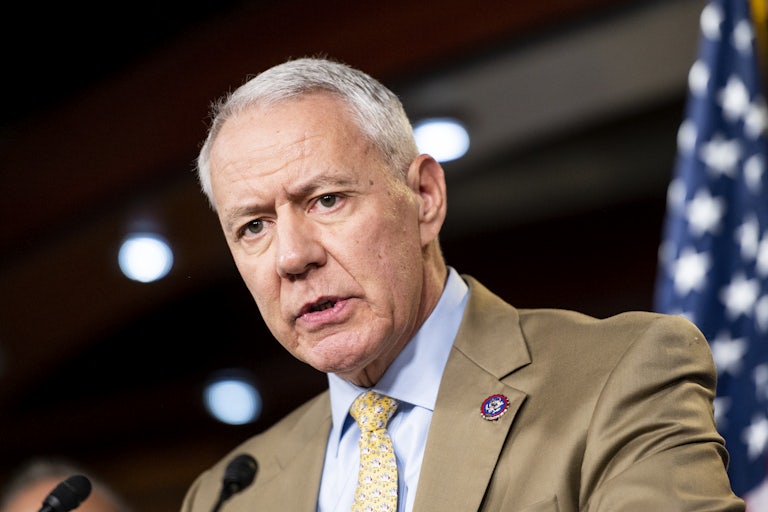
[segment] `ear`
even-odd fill
[[[437,238],[444,222],[447,210],[447,202],[445,176],[442,166],[432,157],[426,154],[421,154],[410,165],[408,171],[408,183],[411,189],[418,194],[419,206],[419,216],[422,246],[425,246]]]

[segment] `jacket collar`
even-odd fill
[[[435,410],[430,427],[414,509],[422,512],[448,510],[478,510],[505,440],[517,413],[526,397],[524,393],[501,381],[504,377],[532,361],[519,323],[518,312],[471,277],[464,276],[470,287],[470,296],[462,323],[447,363],[440,386]],[[491,395],[503,395],[508,401],[508,407],[504,414],[494,420],[485,419],[481,413],[482,403]]]

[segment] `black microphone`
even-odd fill
[[[91,483],[87,477],[83,475],[74,475],[58,484],[44,500],[43,505],[39,512],[68,512],[78,507],[89,495],[91,491]]]
[[[211,512],[217,512],[228,499],[235,494],[240,492],[251,484],[255,477],[258,466],[256,461],[250,454],[240,454],[233,459],[227,466],[224,472],[222,483],[222,488],[217,502]]]

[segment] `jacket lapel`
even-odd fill
[[[268,449],[258,455],[259,470],[253,490],[253,496],[258,498],[263,505],[262,510],[284,510],[314,512],[317,506],[318,493],[325,454],[325,450],[331,422],[328,394],[327,390],[314,400],[299,420],[294,422],[288,435],[275,436],[274,443],[268,443]],[[242,511],[253,510],[253,503]],[[248,500],[243,500],[244,507],[248,504]]]
[[[521,332],[516,311],[469,276],[463,276],[470,286],[470,296],[464,317],[446,366],[439,390],[425,451],[414,509],[422,512],[450,510],[455,511],[475,511],[479,508],[505,440],[518,410],[527,395],[501,382],[503,377],[530,362],[530,357]],[[502,394],[509,400],[509,407],[502,416],[494,420],[485,419],[481,413],[481,405],[490,395]]]

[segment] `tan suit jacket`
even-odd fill
[[[556,511],[744,511],[744,503],[732,494],[725,468],[727,453],[714,425],[712,404],[716,375],[708,344],[701,333],[683,318],[650,313],[626,313],[602,320],[563,310],[519,310],[510,306],[469,276],[463,276],[471,287],[468,305],[444,372],[429,433],[413,511],[418,512],[510,511],[531,512]],[[331,423],[329,399],[327,390],[261,434],[243,443],[195,481],[184,500],[181,512],[210,512],[220,491],[223,468],[234,455],[246,452],[256,457],[260,469],[253,485],[228,500],[221,512],[315,511],[326,442]],[[481,402],[497,392],[509,398],[510,409],[494,422],[481,416]]]

